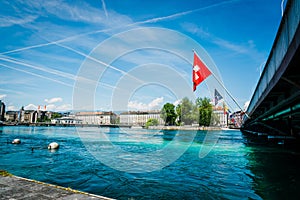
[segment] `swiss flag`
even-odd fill
[[[200,59],[194,51],[194,55],[193,72],[192,78],[193,80],[193,91],[195,91],[197,86],[209,76],[211,75],[211,73],[209,69],[207,67]]]

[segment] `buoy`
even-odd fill
[[[14,139],[12,142],[12,144],[20,144],[21,142],[21,140],[19,139]]]
[[[59,148],[59,144],[55,142],[53,142],[48,145],[48,149],[58,149]]]

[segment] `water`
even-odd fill
[[[258,146],[247,146],[240,131],[212,131],[208,132],[200,131],[196,132],[186,131],[180,133],[186,137],[175,138],[176,131],[158,132],[160,131],[107,128],[79,128],[79,133],[73,127],[18,127],[0,127],[0,168],[19,176],[72,188],[117,199],[287,199],[300,199],[300,152],[283,148]],[[139,172],[143,171],[144,163],[151,162],[155,167],[159,159],[161,164],[166,157],[152,158],[148,156],[166,147],[175,140],[174,153],[179,149],[188,149],[175,161],[161,169],[151,168],[151,172],[145,173],[131,173],[117,170],[106,165],[98,160],[107,159],[111,162],[107,164],[113,166],[122,163],[117,160],[118,156],[128,161],[128,169],[133,169]],[[205,134],[214,134],[218,137],[218,141],[207,156],[201,159],[199,157],[199,150],[204,146],[203,141]],[[111,147],[109,140],[125,153],[120,155],[113,154],[108,151]],[[49,151],[46,146],[53,141],[58,142],[61,147],[56,151]],[[16,146],[10,143],[15,138],[20,138],[22,143]],[[191,134],[197,134],[192,145],[188,141]]]

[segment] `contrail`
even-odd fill
[[[55,70],[48,68],[44,68],[39,66],[35,66],[31,64],[26,63],[23,61],[17,59],[9,58],[7,55],[6,58],[0,57],[0,61],[1,60],[12,63],[25,66],[33,69],[52,74],[65,78],[73,80],[81,79],[85,81],[90,82],[90,84],[95,84],[104,86],[108,88],[115,89],[115,87],[105,83],[100,83],[92,80],[86,79],[88,78],[81,77],[71,74],[56,70]],[[17,69],[19,68],[12,67],[5,65],[8,68],[13,69],[19,71],[25,72],[25,70]],[[27,72],[32,75],[34,75],[36,74],[26,71]],[[56,79],[52,79],[50,80],[54,80]],[[73,88],[73,85],[72,86]]]
[[[106,7],[105,1],[104,0],[100,0],[102,1],[102,6],[106,16],[107,19],[108,17],[108,13]]]
[[[72,87],[74,86],[67,83],[54,79],[41,75],[35,73],[20,69],[13,67],[3,64],[0,63],[0,66],[4,66],[3,67],[18,71],[26,73],[37,77],[49,80],[55,82],[71,87]]]
[[[84,57],[92,60],[109,68],[114,69],[114,70],[119,72],[136,80],[139,82],[143,83],[145,82],[137,78],[136,77],[129,74],[128,73],[128,72],[122,70],[117,68],[102,61],[88,55],[72,48],[65,45],[59,44],[59,43],[55,45],[57,45],[74,52]]]
[[[75,39],[79,37],[89,35],[106,32],[121,28],[150,23],[154,23],[165,20],[171,19],[182,16],[192,13],[204,10],[211,8],[220,6],[232,3],[240,0],[230,0],[228,1],[222,2],[214,4],[200,8],[192,10],[182,12],[173,14],[171,15],[149,19],[144,21],[136,22],[130,24],[124,25],[119,26],[107,29],[98,30],[79,34],[62,39],[46,43],[35,45],[30,46],[13,50],[8,51],[0,53],[0,55],[1,55],[22,51],[27,50],[29,49],[42,47],[56,44]]]
[[[52,74],[66,78],[74,80],[76,76],[72,74],[61,72],[63,71],[54,70],[50,68],[48,68],[37,66],[30,64],[24,62],[24,61],[13,58],[7,56],[5,57],[0,57],[0,61],[1,60],[12,63],[25,66],[27,67],[41,71]]]

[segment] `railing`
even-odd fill
[[[292,41],[296,32],[297,28],[299,24],[300,16],[300,0],[288,0],[286,8],[284,14],[282,18],[281,23],[269,56],[257,85],[246,112],[249,113],[255,108],[255,106],[260,99],[263,93],[272,79],[276,73],[283,59],[287,52],[288,48]]]

